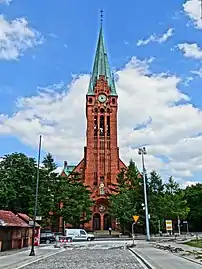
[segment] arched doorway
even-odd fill
[[[112,225],[111,216],[109,214],[105,214],[104,217],[104,230],[108,230],[111,226],[112,229]]]
[[[93,216],[93,230],[100,230],[101,228],[101,221],[100,214],[99,213],[95,213]]]

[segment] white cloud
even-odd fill
[[[198,70],[192,71],[190,72],[200,77],[201,79],[202,77],[202,68],[201,68]]]
[[[117,91],[119,95],[119,105],[118,124],[119,134],[120,156],[127,163],[131,157],[140,167],[140,158],[137,152],[137,148],[141,145],[146,144],[148,153],[145,159],[148,170],[155,169],[167,177],[172,175],[178,178],[188,179],[195,172],[202,171],[202,161],[201,152],[202,136],[197,137],[197,134],[202,133],[202,112],[191,104],[188,96],[179,91],[180,78],[172,75],[158,74],[152,74],[150,70],[150,64],[153,59],[141,61],[133,57],[125,67],[117,72],[118,79],[117,84]],[[39,133],[43,135],[43,141],[42,145],[44,150],[53,154],[61,161],[66,160],[70,163],[77,163],[83,156],[83,148],[85,144],[86,125],[85,110],[85,95],[87,90],[89,79],[89,75],[82,75],[74,78],[71,84],[66,88],[63,83],[46,88],[36,96],[20,98],[17,103],[17,112],[10,117],[7,115],[0,115],[0,133],[14,135],[28,145],[37,146]],[[176,105],[180,100],[184,100],[186,104],[180,105]],[[134,130],[138,125],[144,125],[140,129]],[[162,156],[168,160],[163,162]]]
[[[155,34],[151,35],[149,38],[144,40],[142,39],[137,42],[137,46],[141,46],[146,45],[152,42],[155,42],[160,44],[165,43],[168,39],[169,38],[174,34],[174,29],[172,28],[168,29],[163,35],[159,36],[158,36]]]
[[[11,0],[0,0],[0,4],[4,4],[8,5],[13,1]]]
[[[201,29],[202,29],[201,11],[201,5],[202,7],[201,0],[189,0],[184,4],[183,5],[184,11],[193,22],[196,28]]]
[[[28,22],[25,18],[19,18],[9,22],[5,19],[3,15],[0,15],[0,59],[9,60],[15,60],[19,58],[26,50],[34,47],[42,43],[43,39],[39,32],[36,31],[36,30],[29,27]]]
[[[189,187],[197,184],[199,182],[191,181],[184,181],[186,182],[182,183],[182,188],[185,189],[187,187]]]
[[[202,59],[202,49],[195,43],[190,44],[188,43],[182,43],[184,44],[179,44],[177,45],[180,50],[183,51],[185,57],[187,57],[197,59]]]

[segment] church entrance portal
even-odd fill
[[[100,214],[99,213],[95,213],[93,216],[93,230],[100,230],[101,228],[101,221]]]
[[[109,230],[107,229],[112,228],[111,217],[109,214],[105,214],[104,217],[104,230]]]

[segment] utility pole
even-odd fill
[[[161,233],[160,220],[158,220],[158,225],[159,235]]]
[[[144,161],[144,155],[146,155],[147,154],[146,149],[147,148],[143,147],[138,149],[138,154],[141,155],[143,172],[143,178],[144,192],[145,212],[146,228],[147,241],[150,241],[150,234],[149,219],[148,206],[147,197],[147,193],[146,176],[146,171]]]
[[[31,251],[29,255],[30,256],[35,256],[34,243],[35,235],[36,219],[37,212],[38,200],[38,194],[39,178],[40,161],[41,151],[41,141],[42,137],[40,134],[39,140],[38,157],[37,169],[36,184],[36,190],[35,199],[34,216],[33,223],[32,236],[32,240]]]
[[[178,214],[178,231],[179,237],[181,234],[180,223],[180,219]]]

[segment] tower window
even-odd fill
[[[110,185],[111,183],[111,173],[109,171],[107,174],[107,185]]]
[[[93,101],[91,97],[89,99],[89,103],[92,104],[92,100]]]
[[[104,113],[105,111],[102,107],[100,110],[100,113]]]
[[[115,104],[116,101],[114,97],[112,100],[112,104]]]
[[[107,113],[110,113],[110,109],[108,107],[107,109]]]
[[[95,107],[94,112],[97,113],[98,111],[97,107],[96,109]]]
[[[94,116],[94,136],[97,136],[98,126],[97,116]]]
[[[94,185],[97,186],[98,184],[97,172],[94,172]]]
[[[110,116],[107,116],[107,136],[110,136]]]
[[[105,131],[104,126],[104,117],[102,114],[100,117],[100,136],[104,136]]]
[[[104,147],[104,140],[101,140],[100,143],[100,149],[102,149],[103,151]]]

